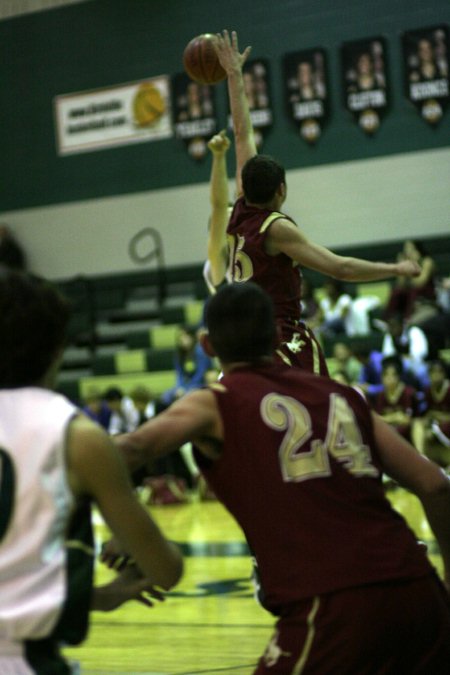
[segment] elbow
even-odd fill
[[[329,276],[341,281],[351,282],[357,280],[355,277],[355,271],[354,266],[350,258],[343,257],[339,257],[338,259],[332,267],[329,272]]]

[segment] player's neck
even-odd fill
[[[262,357],[256,361],[241,361],[229,363],[226,364],[222,363],[222,370],[225,375],[230,373],[236,370],[244,368],[253,368],[264,365],[269,365],[274,362],[272,356],[265,356],[267,357]]]

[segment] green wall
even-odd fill
[[[374,3],[351,0],[274,0],[213,2],[202,0],[93,0],[80,4],[24,16],[0,22],[0,144],[0,211],[5,211],[204,182],[208,180],[209,161],[197,163],[188,156],[181,141],[172,139],[62,157],[56,155],[53,115],[53,98],[57,95],[137,80],[163,74],[173,75],[181,70],[181,56],[185,45],[195,34],[228,28],[238,30],[242,46],[253,44],[253,57],[264,57],[270,60],[275,120],[264,146],[264,151],[281,159],[288,169],[299,168],[441,147],[450,145],[450,108],[437,128],[428,126],[403,96],[403,86],[400,38],[402,31],[450,22],[449,0],[380,0]],[[350,117],[342,103],[339,49],[342,42],[381,35],[387,40],[392,102],[390,110],[375,138],[366,137]],[[319,46],[325,48],[328,55],[331,90],[331,117],[317,146],[309,147],[299,138],[298,133],[286,115],[283,95],[282,58],[285,53]],[[225,125],[227,100],[225,83],[216,86],[216,99],[221,125]]]

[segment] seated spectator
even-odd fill
[[[126,404],[127,398],[119,388],[115,387],[111,387],[104,393],[103,400],[111,411],[111,415],[108,428],[108,432],[112,435],[132,431],[136,428],[133,417],[128,409]]]
[[[102,393],[96,388],[91,388],[84,397],[84,403],[81,410],[91,419],[100,424],[105,429],[108,431],[111,417],[111,411],[109,407],[103,399]]]
[[[410,441],[412,419],[418,413],[418,404],[416,392],[413,388],[401,381],[402,369],[402,365],[399,357],[390,357],[383,360],[382,365],[382,390],[375,397],[372,401],[372,407],[384,420],[395,428],[399,434]]]
[[[450,276],[439,279],[436,284],[437,300],[437,313],[433,315],[421,320],[418,324],[425,334],[427,338],[429,346],[429,359],[438,359],[440,350],[450,347]]]
[[[161,401],[164,406],[168,406],[187,392],[200,387],[204,385],[206,372],[212,368],[212,362],[210,357],[206,355],[198,340],[197,329],[192,327],[184,327],[180,329],[177,341],[174,365],[176,376],[176,383],[174,387],[166,391],[161,397]]]
[[[450,385],[447,366],[442,360],[435,360],[429,366],[430,385],[425,392],[425,409],[423,415],[414,421],[412,432],[413,443],[420,452],[427,455],[434,461],[442,466],[446,467],[450,466]]]
[[[318,328],[320,332],[327,337],[333,337],[337,335],[347,333],[346,327],[347,319],[350,313],[352,302],[351,296],[343,291],[342,284],[338,281],[334,279],[327,279],[323,287],[324,295],[319,302],[320,312],[320,324]]]
[[[314,293],[314,289],[308,278],[303,277],[302,282],[301,314],[301,318],[309,328],[313,330],[321,323],[321,312],[319,303],[316,299]]]
[[[429,384],[426,362],[428,355],[428,341],[422,329],[417,326],[410,325],[399,315],[394,315],[387,320],[387,331],[383,340],[381,351],[384,357],[396,355],[401,358],[406,373],[416,380],[415,385],[423,388]]]
[[[157,412],[157,406],[153,394],[146,386],[138,385],[131,390],[129,396],[125,397],[123,403],[123,407],[129,421],[130,428],[135,429],[146,421],[154,416]]]
[[[399,277],[392,289],[391,295],[386,310],[386,316],[387,318],[395,314],[401,314],[404,318],[409,319],[416,313],[415,321],[419,320],[418,312],[426,305],[433,305],[436,300],[434,278],[436,266],[434,261],[427,253],[423,244],[417,240],[407,240],[404,245],[402,251],[399,255],[399,260],[411,260],[417,262],[421,267],[421,272],[419,276],[413,278]]]
[[[354,355],[349,345],[342,342],[336,342],[333,347],[333,361],[328,362],[330,377],[336,379],[335,375],[339,372],[343,374],[347,380],[348,385],[358,383],[360,378],[362,369],[362,364]]]

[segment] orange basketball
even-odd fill
[[[206,33],[193,38],[186,47],[183,54],[183,61],[184,69],[191,79],[200,84],[215,84],[226,78],[226,73],[219,61],[213,46],[216,36],[212,34]]]

